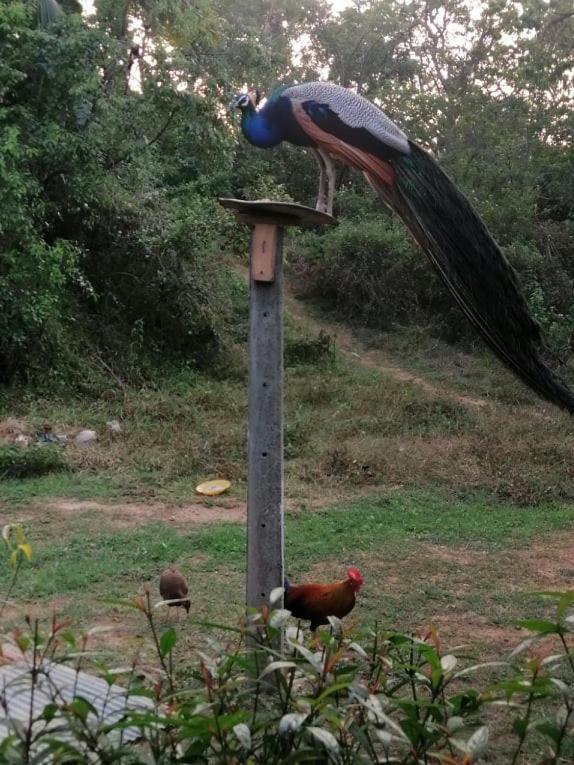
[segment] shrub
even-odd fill
[[[54,688],[43,713],[22,725],[8,724],[8,732],[0,746],[2,762],[25,763],[45,749],[56,762],[191,763],[273,763],[284,762],[359,763],[444,763],[469,765],[490,758],[489,747],[506,762],[516,762],[523,751],[536,758],[528,761],[558,764],[574,753],[574,659],[572,647],[574,592],[545,594],[557,604],[554,619],[523,621],[520,626],[532,632],[504,661],[474,664],[464,647],[445,651],[433,626],[415,634],[376,630],[361,642],[345,636],[341,622],[332,617],[329,632],[322,631],[319,651],[306,645],[299,627],[287,626],[290,614],[282,609],[253,612],[238,628],[230,629],[230,641],[209,640],[209,649],[199,652],[191,674],[175,672],[174,652],[178,638],[173,626],[159,635],[149,592],[133,600],[121,604],[140,610],[150,629],[158,666],[154,670],[148,661],[123,669],[131,696],[149,698],[147,710],[126,708],[118,721],[105,723],[97,709],[80,695],[65,702]],[[33,656],[29,682],[48,691],[50,686],[42,682],[44,665],[55,659],[80,669],[87,662],[88,637],[78,640],[54,615],[49,636],[40,635],[36,621],[28,633],[15,632],[16,646]],[[142,743],[128,747],[115,734],[128,727],[138,729]],[[121,670],[110,670],[99,662],[99,674],[111,685]],[[480,678],[480,689],[468,684],[475,674]],[[284,653],[279,650],[284,629]]]
[[[61,471],[67,469],[60,447],[56,446],[23,447],[19,446],[0,446],[0,480],[10,478],[24,478],[42,475],[52,472]]]
[[[332,337],[324,331],[320,331],[319,334],[313,337],[305,336],[293,336],[287,333],[284,346],[284,362],[286,367],[301,365],[316,365],[333,361],[336,356],[335,345]]]

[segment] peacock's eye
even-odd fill
[[[249,101],[249,98],[247,94],[243,94],[236,97],[235,102],[237,107],[242,108],[247,106]]]

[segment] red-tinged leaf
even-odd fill
[[[213,688],[213,679],[203,660],[202,660],[200,664],[200,668],[204,683],[206,687],[210,690]]]
[[[72,620],[71,619],[67,619],[63,621],[56,624],[55,625],[52,630],[52,634],[56,634],[62,630],[68,627],[72,624]]]
[[[100,599],[100,602],[112,605],[143,611],[145,612],[145,602],[141,596],[134,599],[120,598],[104,598]]]

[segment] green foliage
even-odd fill
[[[346,636],[341,621],[331,616],[329,630],[322,632],[319,651],[307,646],[300,626],[287,626],[290,615],[285,609],[254,611],[236,628],[229,628],[226,643],[213,639],[193,663],[192,674],[177,671],[174,653],[178,636],[172,626],[159,637],[149,590],[142,597],[113,603],[140,612],[150,628],[157,667],[152,667],[148,658],[140,674],[138,660],[123,671],[128,689],[124,714],[113,722],[81,695],[65,701],[55,688],[40,714],[19,725],[8,723],[7,734],[0,745],[0,756],[15,765],[26,762],[45,746],[58,762],[73,754],[73,762],[106,761],[137,763],[213,762],[264,763],[316,761],[342,764],[392,762],[407,764],[432,760],[470,764],[497,760],[516,763],[522,751],[539,752],[545,762],[560,763],[573,753],[574,675],[572,608],[574,592],[544,593],[557,603],[554,620],[526,620],[520,625],[534,633],[498,661],[476,662],[463,647],[445,650],[433,625],[412,634],[376,629],[361,639]],[[26,681],[37,691],[47,662],[63,661],[85,671],[90,637],[79,638],[54,616],[50,635],[43,636],[35,625],[30,633],[18,631],[15,642],[21,650],[29,649],[34,660]],[[134,726],[145,746],[125,746],[114,734]],[[111,686],[121,673],[98,662],[98,672]],[[278,605],[282,592],[279,587],[271,596]],[[284,632],[284,652],[279,654],[278,643]],[[552,641],[557,634],[562,642],[556,648]],[[145,708],[137,700],[146,697]],[[545,655],[551,644],[553,654]]]
[[[38,476],[67,469],[67,466],[63,458],[60,447],[54,446],[23,447],[19,446],[0,446],[0,480],[16,478],[20,479]]]
[[[293,336],[287,335],[284,348],[284,362],[286,366],[295,366],[303,364],[318,364],[332,362],[335,358],[335,348],[333,338],[324,332],[320,332],[316,337],[298,336]]]
[[[148,362],[182,358],[196,364],[206,363],[224,345],[234,300],[218,260],[225,218],[216,210],[214,198],[227,182],[232,161],[230,137],[222,123],[217,96],[174,88],[173,78],[196,77],[198,73],[179,56],[166,56],[164,32],[175,35],[174,21],[179,41],[211,47],[204,17],[202,29],[183,24],[184,3],[155,6],[150,28],[157,36],[153,43],[154,64],[133,57],[126,65],[125,50],[132,45],[125,28],[118,38],[104,25],[87,26],[77,14],[44,16],[58,4],[41,4],[42,18],[40,25],[33,4],[15,3],[0,5],[0,88],[3,104],[0,116],[0,232],[3,242],[0,266],[0,380],[5,382],[23,375],[45,384],[57,378],[87,386],[104,366],[122,377],[139,379]],[[130,86],[134,68],[139,64],[140,92]],[[124,12],[140,13],[138,3]]]
[[[523,7],[504,0],[483,5],[480,12],[471,3],[459,1],[436,3],[420,0],[405,4],[378,1],[348,8],[313,30],[315,63],[329,60],[331,78],[375,100],[413,138],[434,152],[442,166],[466,192],[516,266],[552,349],[568,353],[574,274],[571,260],[573,203],[571,182],[573,120],[572,62],[574,19],[565,0],[533,1]],[[316,237],[302,239],[295,255],[311,293],[326,297],[332,305],[363,323],[387,329],[395,324],[425,325],[449,341],[476,339],[426,265],[419,265],[404,237],[390,235],[394,228],[380,211],[372,217],[372,196],[352,173],[340,173],[339,216],[342,222],[340,233],[326,232],[323,243]],[[521,254],[526,250],[533,256],[527,264]]]
[[[306,234],[297,240],[294,265],[299,274],[308,280],[308,292],[319,299],[332,303],[338,310],[362,324],[389,330],[397,324],[436,322],[449,315],[449,302],[426,260],[416,251],[402,225],[382,214],[362,216],[358,210],[324,235]]]
[[[215,197],[227,194],[314,202],[318,172],[309,152],[286,145],[265,153],[238,140],[227,110],[231,94],[246,84],[269,90],[278,83],[309,80],[324,74],[376,100],[411,136],[429,146],[478,207],[522,275],[536,313],[556,350],[567,352],[574,273],[572,265],[572,91],[571,87],[572,19],[565,0],[532,0],[521,8],[506,0],[485,6],[480,14],[460,0],[439,4],[418,0],[407,5],[376,0],[335,13],[321,0],[240,2],[100,0],[88,25],[75,0],[1,3],[0,8],[0,234],[0,382],[26,377],[42,384],[98,389],[110,378],[142,382],[159,363],[185,360],[235,374],[232,346],[244,321],[220,253],[245,254],[246,238],[216,207]],[[358,175],[343,169],[338,175],[340,231],[298,238],[294,256],[312,291],[363,323],[386,328],[399,324],[427,324],[450,341],[473,337],[398,225],[388,220]]]

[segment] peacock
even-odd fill
[[[311,82],[275,90],[261,106],[259,92],[238,94],[233,101],[241,111],[242,132],[249,142],[260,148],[271,148],[284,141],[312,149],[319,164],[320,173],[317,209],[332,215],[335,186],[334,158],[362,171],[368,184],[386,205],[399,216],[418,245],[428,257],[455,300],[492,350],[522,381],[541,396],[572,413],[574,409],[574,394],[547,364],[550,356],[538,324],[530,313],[516,274],[483,222],[466,198],[428,153],[410,139],[374,104],[351,90],[326,82]]]

